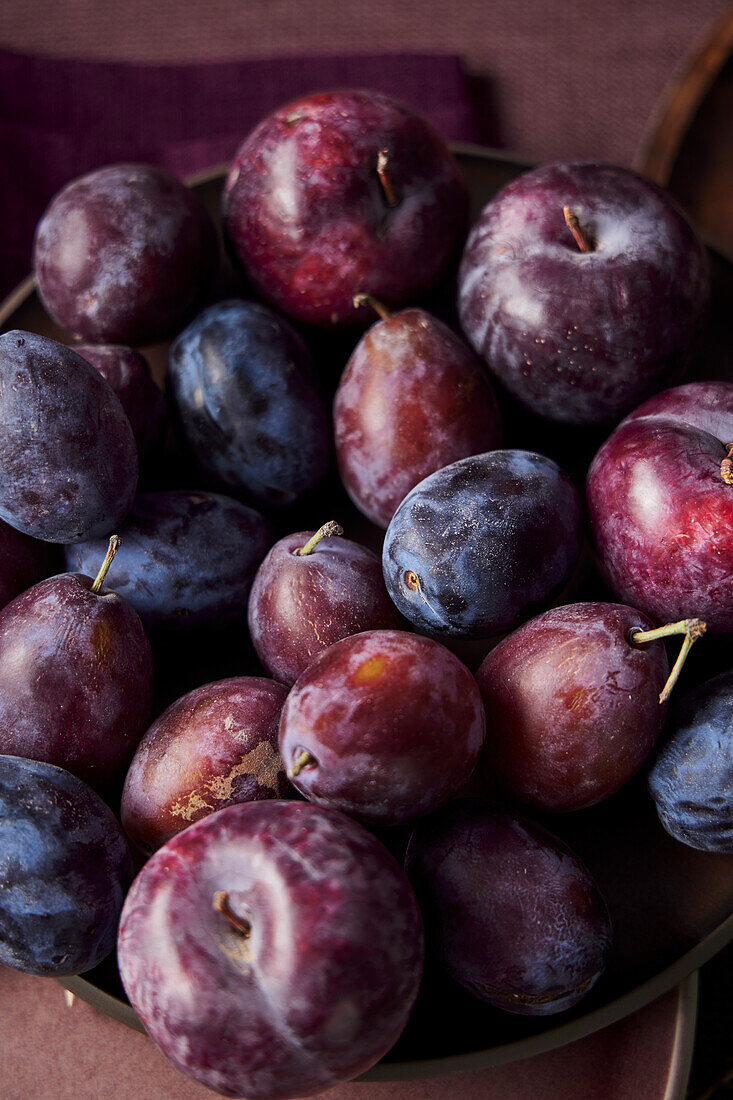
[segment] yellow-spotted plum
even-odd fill
[[[502,789],[533,808],[551,811],[577,810],[593,804],[615,792],[638,771],[660,735],[667,707],[659,699],[669,672],[663,641],[635,644],[631,635],[651,629],[655,624],[633,608],[609,603],[582,603],[553,608],[515,630],[487,655],[476,675],[487,713],[487,738],[482,763],[487,779],[498,782]]]
[[[218,246],[214,227],[198,195],[161,168],[139,164],[116,164],[93,171],[67,184],[53,199],[37,227],[34,245],[34,266],[40,298],[55,321],[76,336],[93,343],[145,344],[171,336],[195,310],[215,273],[218,262]]]
[[[122,522],[132,503],[138,475],[137,451],[130,423],[112,389],[89,363],[66,346],[37,334],[16,330],[0,335],[0,518],[27,535],[52,542],[67,543],[109,534]]]
[[[484,742],[485,720],[479,691],[473,676],[457,657],[434,640],[394,630],[373,630],[339,641],[323,652],[298,679],[284,706],[280,726],[280,752],[290,780],[311,801],[334,807],[372,824],[399,824],[429,812],[455,795],[471,775]]]
[[[581,503],[571,480],[553,461],[533,452],[514,450],[499,450],[457,461],[421,481],[400,504],[387,529],[383,550],[383,569],[387,589],[400,612],[417,627],[431,633],[459,638],[484,638],[512,628],[548,603],[568,580],[579,556],[583,536]]]
[[[514,816],[484,799],[466,799],[455,802],[417,824],[408,847],[406,867],[425,918],[427,956],[436,958],[453,978],[482,1000],[510,1012],[538,1016],[560,1012],[579,1002],[601,976],[611,942],[611,927],[607,908],[587,869],[557,838],[527,818]]]
[[[623,168],[596,164],[547,164],[514,180],[485,207],[469,236],[459,272],[459,310],[462,327],[470,342],[509,391],[538,415],[569,424],[590,425],[618,418],[661,387],[677,380],[692,358],[708,307],[710,283],[706,252],[677,203],[653,183]]]
[[[177,700],[159,716],[140,741],[126,777],[121,804],[121,819],[128,834],[142,850],[153,851],[185,827],[230,804],[267,798],[286,798],[291,790],[278,752],[278,725],[288,688],[263,677],[235,677],[201,686]]]
[[[272,541],[271,525],[256,511],[230,498],[207,492],[164,491],[138,494],[126,522],[118,529],[122,542],[108,584],[134,607],[148,629],[178,629],[220,628],[246,615],[247,600],[254,573]],[[66,548],[67,568],[87,572],[103,553],[103,542],[94,540]]]
[[[122,829],[110,809],[88,785],[60,767],[4,754],[0,759],[0,963],[31,974],[57,976],[77,974],[94,968],[114,949],[119,918],[125,894],[133,878],[133,863]]]
[[[305,96],[281,107],[257,126],[237,152],[224,188],[223,219],[226,234],[248,277],[269,300],[298,320],[328,326],[369,319],[367,310],[354,304],[357,293],[369,293],[395,308],[415,300],[441,277],[459,245],[468,219],[468,190],[456,162],[441,138],[421,116],[386,96],[372,92],[341,90]]]
[[[120,922],[118,953],[121,976],[129,998],[152,1039],[182,1072],[223,1095],[273,1100],[310,1095],[364,1072],[391,1048],[406,1023],[421,977],[423,944],[422,919],[403,869],[369,832],[341,814],[301,802],[264,801],[227,807],[182,831],[159,850],[142,869],[127,897]]]
[[[342,530],[334,522],[314,532],[301,532],[286,536],[272,547],[259,568],[251,590],[248,608],[248,622],[253,645],[264,668],[280,682],[291,685],[316,657],[332,644],[348,636],[374,629],[400,628],[404,623],[386,592],[379,559],[368,548],[329,532]]]
[[[701,685],[683,698],[670,717],[664,743],[649,775],[649,788],[663,826],[676,839],[698,850],[733,853],[733,672],[727,672]]]
[[[339,384],[334,403],[334,422],[336,453],[341,479],[354,504],[373,522],[386,528],[398,504],[417,483],[437,470],[467,456],[483,453],[499,446],[501,429],[497,406],[483,367],[472,351],[446,325],[424,310],[410,309],[381,319],[366,332],[353,352]]]
[[[0,752],[52,763],[76,774],[96,789],[103,790],[123,775],[149,719],[152,700],[152,658],[150,645],[134,608],[114,591],[101,585],[101,571],[96,580],[81,574],[63,574],[41,581],[14,599],[0,613]]]
[[[260,507],[284,508],[318,486],[328,469],[330,442],[328,413],[315,381],[312,361],[305,343],[293,328],[264,305],[231,299],[204,310],[178,337],[171,348],[167,381],[179,436],[202,470],[219,485],[247,496]]]

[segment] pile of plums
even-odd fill
[[[115,949],[125,991],[153,1039],[182,1071],[225,1095],[269,1100],[319,1091],[364,1072],[394,1045],[410,1016],[426,961],[499,1010],[539,1016],[574,1006],[602,975],[612,940],[608,909],[584,863],[526,812],[577,813],[615,794],[662,745],[649,782],[663,825],[685,844],[733,852],[733,670],[691,692],[665,726],[667,699],[698,636],[733,634],[733,383],[693,382],[670,389],[693,359],[709,306],[708,257],[679,208],[658,188],[623,168],[558,163],[524,174],[493,198],[468,233],[468,189],[448,148],[420,115],[378,93],[333,91],[290,102],[263,121],[240,147],[224,186],[222,226],[233,269],[222,275],[215,227],[196,194],[155,167],[116,164],[71,182],[51,202],[36,231],[34,261],[39,296],[69,344],[14,330],[0,339],[0,962],[40,975],[88,971]],[[539,422],[554,439],[598,438],[583,502],[584,462],[569,470],[533,448]],[[139,346],[170,340],[164,397]],[[677,635],[682,645],[671,673],[663,639]]]

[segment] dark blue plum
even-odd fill
[[[649,776],[649,788],[663,826],[676,839],[698,850],[726,853],[733,852],[733,669],[704,683],[683,698],[671,716],[668,725],[669,738],[662,747]]]
[[[105,584],[126,598],[133,606],[147,628],[182,629],[220,628],[245,615],[249,591],[256,571],[274,539],[270,524],[256,511],[224,495],[202,492],[163,491],[138,494],[126,522],[119,529],[121,545]],[[67,568],[94,575],[107,546],[99,539],[66,547]]]
[[[128,513],[134,495],[138,476],[137,450],[130,423],[112,389],[89,363],[66,346],[37,334],[16,330],[0,335],[0,518],[27,535],[51,542],[68,543],[111,534]]]
[[[314,380],[310,355],[300,336],[285,322],[268,309],[256,303],[234,300],[212,306],[197,317],[178,337],[171,349],[167,382],[179,434],[203,471],[222,487],[229,488],[268,508],[285,508],[315,488],[327,472],[329,457],[329,416]]]
[[[386,586],[399,611],[416,626],[431,633],[459,638],[485,638],[509,629],[546,606],[567,581],[578,558],[583,536],[581,500],[568,476],[549,458],[525,450],[497,450],[455,462],[424,479],[403,500],[389,524],[383,547],[383,567]]]
[[[13,756],[0,756],[0,963],[36,975],[72,975],[94,968],[114,949],[120,910],[133,877],[133,864],[124,833],[113,813],[88,785],[60,767]]]

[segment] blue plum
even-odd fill
[[[123,901],[133,877],[133,863],[122,829],[110,809],[88,785],[62,768],[13,756],[0,756],[0,963],[36,975],[72,975],[94,968],[113,950]]]
[[[118,529],[122,544],[106,584],[130,602],[148,629],[190,629],[222,627],[245,615],[250,586],[259,565],[274,538],[270,525],[258,512],[224,495],[202,492],[162,491],[138,494],[126,522]],[[66,547],[67,568],[88,572],[104,555],[104,542],[95,540]]]
[[[328,469],[330,444],[330,418],[314,379],[312,361],[303,340],[288,323],[260,304],[231,299],[206,309],[180,335],[171,347],[167,382],[178,433],[187,449],[191,451],[201,469],[218,485],[242,494],[261,507],[285,508],[318,486]]]
[[[649,788],[664,828],[679,841],[699,850],[733,853],[733,675],[733,669],[702,684],[682,699],[670,718],[667,738],[649,775]]]
[[[112,389],[89,363],[66,346],[33,333],[16,330],[0,335],[0,518],[24,533],[50,542],[69,543],[109,534],[122,522],[132,503],[138,475],[137,450],[130,423]]]
[[[457,461],[424,479],[406,496],[390,522],[383,546],[383,567],[386,586],[399,611],[416,626],[433,634],[480,639],[509,629],[547,605],[568,580],[579,556],[583,535],[581,502],[571,480],[552,460],[530,451],[497,450]]]
[[[428,957],[433,954],[453,978],[481,999],[507,1011],[536,1016],[560,1012],[574,1005],[587,993],[603,971],[611,939],[611,926],[606,906],[586,867],[554,836],[526,817],[516,817],[484,799],[464,799],[450,804],[417,824],[408,845],[406,868],[424,915]]]

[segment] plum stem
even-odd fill
[[[371,295],[366,293],[359,293],[353,296],[353,305],[357,308],[364,306],[369,306],[379,315],[382,320],[386,320],[390,319],[392,315],[385,305]]]
[[[635,644],[641,644],[680,634],[684,634],[684,640],[676,661],[670,673],[667,681],[659,697],[660,704],[666,702],[678,679],[692,644],[706,632],[706,622],[698,618],[691,618],[646,631],[633,631],[630,635],[631,641]]]
[[[563,213],[566,226],[571,232],[580,251],[586,253],[592,250],[589,239],[581,230],[578,218],[570,209],[568,205],[563,205]]]
[[[101,587],[105,579],[110,566],[121,544],[121,540],[116,534],[110,537],[106,556],[94,581],[91,588],[91,593],[98,594]]]
[[[396,206],[397,200],[388,171],[389,161],[389,151],[386,147],[379,150],[377,157],[377,173],[387,205],[391,207]]]
[[[306,750],[302,749],[291,765],[290,774],[293,778],[297,777],[304,768],[317,762],[313,756]]]
[[[215,910],[221,914],[240,932],[247,938],[251,935],[252,928],[249,921],[236,915],[231,908],[229,903],[227,891],[217,891],[214,895],[212,904]]]
[[[300,547],[295,553],[300,556],[308,556],[313,550],[324,538],[343,535],[343,529],[339,524],[334,521],[329,521],[320,527],[304,546]]]
[[[726,457],[723,458],[720,465],[720,472],[722,480],[728,485],[733,485],[733,443],[724,444],[726,451]]]

